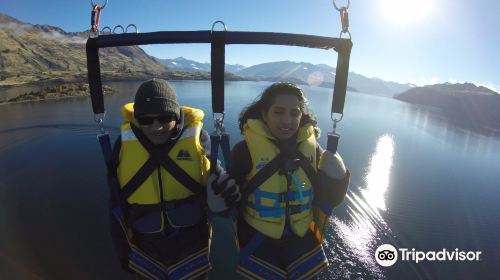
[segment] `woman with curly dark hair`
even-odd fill
[[[241,195],[225,196],[225,206],[235,205],[238,211],[237,226],[237,234],[240,251],[238,273],[249,279],[285,279],[312,278],[329,265],[321,245],[323,226],[332,209],[343,201],[349,183],[349,174],[339,154],[323,150],[317,142],[320,133],[316,119],[308,109],[308,103],[301,88],[292,83],[275,83],[268,87],[257,100],[243,110],[239,118],[239,127],[245,139],[236,144],[231,153],[232,168],[221,182],[230,177],[234,179],[241,190]],[[212,180],[208,187],[209,196],[215,193],[221,193],[218,183]]]

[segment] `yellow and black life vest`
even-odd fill
[[[128,205],[128,214],[132,219],[132,227],[143,233],[163,232],[166,218],[172,228],[192,225],[204,216],[204,212],[201,208],[200,195],[204,190],[204,186],[208,176],[210,164],[201,145],[199,140],[204,114],[202,110],[186,107],[181,107],[184,124],[183,128],[175,143],[165,150],[160,150],[165,154],[151,156],[144,142],[144,135],[140,131],[133,115],[133,102],[123,106],[121,111],[125,121],[121,128],[121,147],[117,172],[118,181],[123,195]],[[138,176],[142,168],[147,170],[142,176]],[[194,214],[185,212],[194,210]]]
[[[266,126],[261,120],[252,119],[247,121],[244,128],[244,135],[252,160],[252,170],[247,176],[247,188],[251,191],[243,197],[247,197],[243,209],[243,215],[247,223],[266,236],[275,239],[280,239],[288,221],[289,228],[292,232],[301,237],[305,235],[313,218],[311,207],[313,198],[313,183],[317,171],[316,160],[316,139],[313,126],[309,124],[299,128],[296,139],[297,151],[293,158],[284,158],[279,149],[272,141],[276,141]],[[299,165],[291,168],[286,166],[295,163]],[[272,174],[261,175],[264,173]]]

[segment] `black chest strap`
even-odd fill
[[[172,160],[168,155],[170,151],[174,146],[176,144],[177,140],[161,145],[153,145],[137,127],[131,124],[131,128],[138,140],[149,154],[149,158],[137,172],[122,189],[122,196],[126,199],[130,197],[144,182],[160,165],[167,170],[177,181],[196,195],[201,195],[204,193],[204,189],[203,185],[196,181]]]
[[[310,162],[305,155],[304,155],[297,149],[290,155],[285,156],[281,151],[280,146],[276,144],[278,143],[272,142],[281,152],[269,162],[260,170],[247,182],[243,188],[242,193],[242,201],[246,201],[251,193],[252,193],[268,179],[275,173],[283,170],[286,164],[287,160],[294,160],[299,159],[298,162],[299,166],[303,169],[313,186],[316,186],[317,177],[316,173]]]

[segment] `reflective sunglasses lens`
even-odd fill
[[[142,117],[138,119],[139,124],[144,125],[149,125],[153,123],[155,118],[153,117]]]

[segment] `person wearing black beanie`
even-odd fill
[[[141,84],[137,91],[134,102],[126,104],[120,109],[125,121],[120,128],[121,134],[115,143],[109,175],[110,185],[115,187],[110,196],[111,234],[122,267],[127,271],[151,279],[192,279],[204,277],[211,268],[209,257],[209,228],[206,211],[206,186],[209,175],[210,164],[209,160],[210,146],[210,139],[207,132],[202,129],[202,121],[204,114],[202,110],[179,105],[174,89],[163,79],[151,79]],[[216,168],[218,174],[224,172],[218,164]]]

